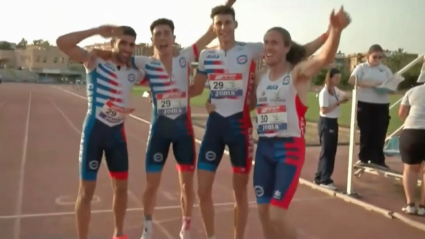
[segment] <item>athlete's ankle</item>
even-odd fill
[[[181,230],[190,230],[191,224],[191,217],[185,216],[184,216],[182,220],[182,226]]]

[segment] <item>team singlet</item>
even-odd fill
[[[196,47],[196,45],[181,50],[179,56],[173,58],[171,75],[166,71],[164,65],[158,60],[149,57],[141,56],[135,56],[133,63],[133,65],[139,69],[143,69],[146,73],[146,80],[148,81],[153,101],[154,110],[157,116],[163,116],[174,119],[183,114],[189,112],[189,102],[188,91],[190,76],[190,65],[195,59],[198,54]]]
[[[305,112],[307,111],[307,107],[301,102],[293,84],[291,74],[286,74],[274,82],[269,79],[269,70],[266,73],[262,74],[258,84],[256,93],[257,103],[256,111],[257,115],[257,128],[258,136],[265,137],[301,137],[304,135],[305,121]]]
[[[94,115],[96,119],[111,127],[123,123],[127,115],[131,113],[134,109],[128,108],[130,95],[132,87],[144,78],[144,73],[136,69],[123,67],[118,70],[117,65],[109,61],[107,61],[97,58],[94,69],[90,71],[87,69],[88,76],[87,79],[88,115]]]
[[[235,46],[226,52],[220,49],[206,49],[201,52],[198,63],[198,73],[205,74],[208,76],[208,82],[210,90],[210,97],[211,103],[216,105],[216,112],[225,117],[244,111],[246,108],[248,111],[247,101],[250,83],[255,77],[255,70],[256,66],[255,61],[259,59],[263,56],[263,43],[245,43],[237,42]]]

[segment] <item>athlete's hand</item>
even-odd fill
[[[208,113],[209,114],[215,111],[216,110],[216,106],[215,105],[208,102],[207,101],[205,106]]]
[[[150,91],[147,91],[149,95],[149,102],[152,103],[152,94],[150,94]]]
[[[331,13],[330,18],[330,26],[334,29],[342,30],[346,28],[351,22],[351,18],[348,13],[344,11],[343,7],[341,6],[340,10],[335,14],[335,13],[334,9]]]
[[[236,1],[237,0],[227,0],[225,6],[229,6],[229,7],[233,6]]]
[[[98,30],[98,34],[105,38],[118,37],[123,35],[123,32],[121,28],[117,26],[109,25],[105,25],[98,27],[97,32]]]

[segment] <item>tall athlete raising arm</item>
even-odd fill
[[[216,37],[211,25],[205,34],[192,45],[180,51],[177,56],[172,56],[175,42],[174,23],[168,19],[158,19],[151,24],[150,29],[155,53],[154,57],[135,56],[132,62],[133,66],[146,71],[146,82],[149,86],[152,98],[153,109],[145,163],[147,184],[143,195],[144,217],[144,231],[141,239],[150,239],[153,233],[152,220],[157,192],[160,182],[162,169],[168,156],[170,145],[172,145],[175,158],[176,158],[180,184],[183,220],[180,235],[180,239],[189,239],[190,228],[194,197],[193,188],[193,178],[196,160],[194,135],[192,126],[188,91],[189,87],[190,65],[198,55],[199,51],[205,48]],[[236,0],[227,0],[226,5],[230,7]],[[97,55],[103,55],[106,53],[98,50]]]
[[[123,233],[123,226],[127,203],[128,154],[124,126],[125,116],[133,110],[128,108],[129,97],[132,86],[144,77],[144,73],[128,66],[135,45],[136,33],[131,27],[124,26],[120,27],[106,26],[96,28],[67,34],[57,38],[57,46],[74,61],[83,62],[87,72],[87,85],[88,111],[84,122],[80,150],[80,183],[76,205],[77,230],[79,239],[87,239],[88,235],[91,212],[91,201],[95,190],[97,173],[104,153],[113,183],[113,207],[115,219],[114,239],[128,239]],[[80,41],[95,35],[100,35],[104,37],[112,37],[113,55],[107,60],[96,58],[77,46]]]
[[[311,79],[324,67],[333,62],[339,44],[341,33],[350,22],[350,18],[342,9],[335,15],[333,11],[330,17],[330,35],[324,46],[323,50],[316,56],[307,60],[305,52],[299,50],[299,46],[293,43],[289,32],[282,28],[278,27],[271,28],[264,37],[265,49],[265,60],[269,69],[258,77],[256,83],[257,121],[257,129],[259,137],[254,168],[254,185],[258,206],[258,210],[265,239],[281,238],[290,239],[296,239],[296,231],[288,225],[285,215],[288,208],[296,191],[301,171],[305,158],[305,143],[304,139],[305,123],[305,113],[307,109],[307,97]]]
[[[208,79],[210,87],[210,100],[216,107],[216,111],[210,114],[207,123],[206,130],[199,153],[198,170],[198,192],[204,225],[208,238],[215,238],[214,219],[214,208],[212,198],[212,188],[216,171],[221,159],[226,145],[228,146],[233,167],[233,187],[235,199],[234,218],[234,239],[243,239],[247,221],[248,213],[247,185],[253,157],[252,126],[249,108],[249,101],[255,74],[255,61],[264,56],[263,43],[244,43],[235,41],[235,30],[237,26],[234,9],[227,6],[219,6],[212,9],[211,16],[213,23],[214,31],[218,37],[219,45],[216,49],[207,49],[201,52],[198,63],[198,70],[193,84],[190,89],[191,98],[202,93]],[[306,45],[304,50],[310,55],[323,45],[328,35],[324,33],[321,37]]]

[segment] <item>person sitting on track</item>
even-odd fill
[[[337,152],[338,140],[338,133],[339,129],[338,122],[338,118],[340,114],[340,110],[339,105],[348,101],[348,98],[343,91],[337,88],[339,84],[341,76],[341,72],[335,68],[331,68],[327,73],[325,80],[325,85],[320,92],[318,98],[319,98],[320,116],[319,120],[317,124],[319,137],[321,146],[321,150],[318,163],[318,169],[315,175],[314,182],[318,185],[335,191],[337,188],[334,184],[331,177],[334,169],[336,152]]]
[[[288,239],[296,239],[296,231],[288,225],[289,219],[285,217],[286,213],[296,191],[300,175],[305,158],[305,114],[307,110],[307,100],[311,79],[324,67],[333,62],[337,51],[342,31],[347,27],[351,20],[342,7],[336,15],[333,10],[330,16],[330,34],[321,52],[315,57],[305,60],[307,56],[304,49],[292,41],[288,31],[280,27],[271,28],[264,37],[265,49],[265,61],[269,69],[257,77],[255,84],[256,93],[252,101],[256,103],[258,142],[255,160],[253,180],[258,206],[258,210],[265,239],[283,238]]]
[[[124,26],[119,27],[109,26],[102,26],[97,28],[66,34],[57,39],[57,47],[76,62],[83,62],[87,72],[87,83],[88,111],[84,123],[79,156],[80,166],[80,182],[75,211],[76,211],[78,239],[88,239],[89,225],[91,214],[91,203],[96,185],[97,174],[104,152],[107,164],[112,181],[114,195],[113,200],[113,207],[115,219],[114,239],[127,239],[123,227],[127,204],[128,154],[124,126],[125,116],[133,110],[128,108],[131,87],[144,77],[144,73],[126,64],[131,58],[135,46],[136,34],[132,27]],[[104,37],[112,37],[113,57],[107,61],[95,57],[76,45],[80,42],[94,35],[100,35]]]
[[[146,71],[146,81],[149,85],[153,104],[153,108],[150,133],[146,153],[146,174],[147,184],[143,196],[144,218],[144,228],[142,239],[151,239],[153,231],[152,217],[154,210],[157,191],[161,180],[162,170],[168,156],[170,145],[172,144],[174,155],[177,162],[181,192],[181,198],[183,219],[180,234],[180,239],[189,239],[191,221],[194,199],[193,182],[196,160],[196,152],[194,134],[191,118],[191,113],[189,101],[189,90],[190,65],[198,55],[199,51],[204,49],[216,36],[211,26],[203,36],[192,45],[180,51],[178,56],[173,56],[175,42],[174,23],[168,19],[158,19],[151,24],[150,28],[155,53],[154,57],[136,56],[132,62],[133,66]],[[107,57],[107,52],[95,51],[100,56]],[[235,0],[227,0],[226,6],[232,6]]]
[[[400,105],[399,112],[399,116],[404,123],[402,131],[399,140],[399,146],[402,162],[404,163],[403,178],[403,184],[405,192],[407,205],[403,207],[403,211],[409,214],[417,214],[425,217],[425,183],[422,183],[422,189],[421,196],[418,207],[416,207],[415,200],[415,194],[418,178],[422,178],[422,182],[425,182],[425,175],[422,170],[425,164],[425,149],[424,145],[425,139],[425,85],[421,85],[413,88],[406,92]],[[419,82],[421,83],[421,78]]]
[[[214,219],[214,206],[212,198],[212,190],[216,171],[224,153],[225,145],[229,148],[230,158],[233,168],[233,189],[235,198],[234,217],[234,239],[244,238],[245,229],[248,217],[248,203],[247,186],[252,165],[253,153],[252,125],[249,108],[249,100],[255,76],[255,61],[261,58],[264,54],[263,43],[252,43],[236,42],[235,37],[235,30],[238,24],[235,18],[235,12],[233,8],[225,6],[217,6],[211,10],[211,17],[213,21],[214,30],[218,36],[219,46],[214,49],[208,49],[201,52],[198,63],[198,68],[194,83],[191,87],[191,97],[202,94],[207,80],[210,86],[210,99],[215,109],[208,117],[206,128],[198,158],[198,194],[205,231],[209,239],[215,238]],[[308,55],[312,54],[322,46],[327,37],[326,33],[305,46]]]
[[[367,56],[367,62],[357,65],[353,71],[349,80],[350,85],[354,85],[356,80],[359,88],[357,95],[358,101],[357,118],[357,122],[360,132],[360,150],[358,155],[359,159],[358,166],[364,166],[368,165],[386,170],[389,169],[385,162],[384,148],[386,135],[389,124],[391,118],[389,114],[389,97],[387,93],[379,92],[374,91],[374,87],[378,86],[393,76],[391,70],[381,62],[384,57],[383,48],[379,45],[375,44],[370,47]]]

